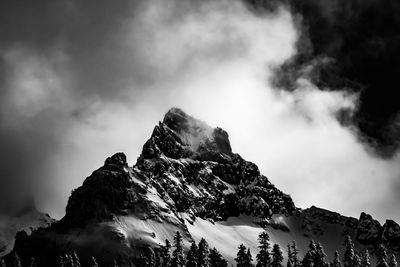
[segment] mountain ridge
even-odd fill
[[[160,247],[167,239],[172,240],[174,234],[178,231],[183,234],[185,247],[202,236],[208,236],[214,246],[222,250],[224,256],[232,263],[237,244],[220,244],[221,240],[234,237],[248,240],[253,251],[257,249],[257,232],[267,229],[274,240],[284,246],[291,240],[300,240],[300,251],[304,254],[307,245],[305,240],[312,239],[320,240],[323,244],[329,241],[329,253],[343,242],[344,235],[349,234],[354,238],[359,248],[369,248],[373,251],[379,243],[385,242],[397,254],[399,250],[400,226],[393,221],[388,221],[383,227],[369,215],[362,213],[359,220],[315,207],[303,210],[296,208],[290,196],[277,189],[259,170],[255,164],[245,160],[238,154],[232,152],[228,133],[220,128],[213,128],[178,109],[174,108],[167,112],[162,122],[155,126],[150,138],[144,145],[142,152],[134,166],[128,166],[125,154],[119,152],[106,159],[104,165],[90,175],[83,184],[72,192],[67,204],[65,216],[58,222],[45,229],[39,229],[30,235],[19,233],[16,239],[15,249],[21,256],[22,261],[27,261],[32,257],[37,258],[38,266],[50,266],[57,260],[58,255],[75,249],[81,257],[87,258],[93,255],[97,257],[102,265],[107,266],[116,258],[122,259],[122,265],[126,267],[144,246]]]

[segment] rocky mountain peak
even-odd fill
[[[123,153],[121,152],[119,152],[113,155],[114,156],[108,157],[105,161],[105,166],[110,166],[114,165],[119,167],[123,167],[128,165],[127,162],[126,155]]]
[[[189,115],[180,109],[176,108],[172,108],[166,113],[162,122],[154,128],[151,138],[146,143],[143,148],[141,158],[154,158],[161,154],[175,159],[184,158],[190,158],[200,160],[211,160],[219,162],[224,161],[232,155],[232,151],[228,133],[219,127],[213,128],[208,125],[204,122]]]

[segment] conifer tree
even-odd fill
[[[71,255],[69,254],[65,254],[64,257],[64,266],[67,267],[74,267],[74,263]]]
[[[239,248],[238,246],[239,251],[238,251],[236,259],[235,257],[236,264],[237,262],[237,267],[247,267],[251,266],[251,262],[249,260],[247,253],[247,248],[243,245],[245,244],[240,244]]]
[[[387,260],[387,252],[385,247],[381,244],[380,245],[376,253],[376,257],[377,259],[376,263],[376,267],[388,267]]]
[[[293,240],[291,247],[292,248],[291,251],[291,255],[292,259],[293,267],[300,267],[300,260],[298,259],[298,255],[299,251],[297,247],[296,242]]]
[[[246,253],[247,263],[248,261],[248,266],[253,266],[251,262],[253,261],[252,255],[250,249],[251,248],[248,248]]]
[[[166,245],[161,248],[162,267],[169,267],[171,262],[171,244],[169,240],[167,239],[166,238],[165,244]]]
[[[198,261],[197,258],[198,252],[198,248],[195,242],[193,242],[187,254],[186,261],[186,267],[195,267],[199,266],[197,264]]]
[[[256,267],[266,267],[270,265],[271,261],[271,257],[269,252],[270,246],[269,240],[269,236],[267,232],[263,232],[259,235],[258,239],[259,243],[259,252],[256,256],[256,258],[257,262]]]
[[[326,260],[325,262],[326,255],[322,246],[319,242],[316,246],[316,252],[314,256],[313,263],[314,263],[314,267],[326,267]]]
[[[5,262],[3,258],[1,258],[0,261],[0,267],[6,267],[6,266]]]
[[[388,265],[390,267],[397,267],[397,263],[396,258],[394,254],[393,253],[390,257]]]
[[[209,260],[208,262],[209,256],[209,247],[207,241],[203,238],[199,241],[198,250],[197,258],[198,262],[197,266],[200,267],[209,267]]]
[[[59,267],[65,267],[64,258],[63,256],[59,256],[58,263]]]
[[[119,267],[119,263],[118,265],[117,260],[114,260],[113,267]]]
[[[370,251],[366,250],[362,253],[361,262],[361,266],[364,267],[369,267],[371,266],[369,252]]]
[[[355,256],[354,245],[349,235],[347,235],[345,239],[344,245],[345,247],[344,258],[343,263],[344,261],[344,267],[354,267],[354,258]]]
[[[338,251],[335,251],[333,260],[331,264],[331,267],[342,267]]]
[[[283,252],[281,250],[279,245],[278,244],[274,244],[274,245],[271,252],[272,256],[272,258],[271,267],[283,267],[282,262],[283,264]]]
[[[74,267],[81,267],[80,261],[78,256],[76,252],[77,251],[73,251],[71,254],[72,262]]]
[[[184,257],[183,248],[182,241],[183,243],[183,238],[179,231],[178,231],[174,237],[174,246],[175,248],[172,254],[171,265],[171,267],[182,267],[185,265],[185,261]]]
[[[291,267],[293,266],[292,262],[293,264],[293,259],[291,250],[291,246],[289,243],[287,246],[287,252],[288,258],[287,263],[287,267]]]
[[[359,255],[355,255],[353,265],[355,267],[361,267],[362,261],[360,256]]]
[[[227,267],[228,265],[227,261],[225,260],[216,248],[212,248],[214,249],[210,249],[209,258],[210,267]]]
[[[90,259],[89,263],[89,267],[98,267],[98,264],[96,259],[94,259],[96,258],[92,256]]]
[[[302,266],[305,267],[309,267],[314,266],[314,262],[315,256],[317,252],[316,245],[314,241],[312,240],[310,240],[309,249],[305,255],[302,262]]]

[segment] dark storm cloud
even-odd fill
[[[372,145],[381,156],[387,157],[395,154],[400,144],[400,131],[398,124],[400,105],[398,98],[400,79],[400,16],[400,2],[395,0],[311,0],[305,1],[299,0],[281,1],[290,4],[293,11],[299,18],[299,27],[302,35],[297,44],[299,53],[282,67],[279,71],[277,82],[280,86],[291,90],[296,87],[295,83],[298,77],[303,75],[305,66],[313,65],[313,72],[308,77],[323,90],[347,90],[360,93],[359,107],[352,120],[352,124],[356,125],[359,130],[361,139]],[[258,4],[263,4],[271,1],[249,1]],[[349,123],[348,119],[343,123]]]
[[[338,120],[345,126],[356,127],[354,131],[370,152],[384,158],[397,157],[400,144],[400,104],[398,100],[400,80],[400,10],[400,2],[395,0],[289,0],[279,1],[290,6],[292,13],[296,14],[300,36],[297,42],[298,53],[277,69],[275,83],[280,87],[290,91],[294,90],[298,87],[297,80],[301,77],[305,77],[317,85],[320,90],[358,92],[359,96],[356,111],[341,110],[337,115]],[[399,202],[400,177],[398,176],[389,183],[395,198],[393,203]],[[268,9],[274,1],[266,1],[248,0],[254,6],[261,6],[266,5]]]
[[[127,73],[124,67],[118,62],[124,55],[118,55],[118,51],[115,46],[115,35],[119,34],[118,30],[126,18],[134,15],[135,9],[139,7],[141,1],[130,1],[126,0],[112,1],[85,1],[71,0],[65,1],[59,0],[51,1],[41,0],[33,2],[29,1],[18,0],[16,1],[1,1],[0,6],[0,22],[2,26],[0,30],[0,46],[3,51],[15,47],[29,48],[33,53],[45,55],[53,49],[62,49],[70,59],[70,68],[78,78],[79,83],[70,88],[83,96],[87,95],[96,94],[101,97],[114,97],[117,93],[109,88],[117,88],[116,81],[109,78],[118,76],[120,84],[132,73]],[[2,73],[4,79],[4,63],[2,63]],[[79,75],[85,75],[85,79],[79,79]],[[118,75],[112,75],[118,72],[125,72]],[[105,55],[100,57],[97,55]]]

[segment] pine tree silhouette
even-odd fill
[[[361,266],[364,267],[369,267],[371,266],[369,252],[370,251],[366,250],[362,253],[361,262]]]
[[[319,242],[316,246],[316,254],[315,252],[313,263],[314,261],[314,267],[326,267],[327,265],[325,260],[326,256],[326,255],[322,246]]]
[[[344,246],[345,246],[344,258],[343,263],[344,263],[344,267],[354,267],[354,260],[355,254],[353,241],[352,241],[350,236],[348,234],[345,238]]]
[[[314,241],[312,240],[310,240],[309,249],[305,255],[302,261],[302,266],[305,267],[309,267],[314,266],[314,262],[315,256],[317,252],[316,245]]]
[[[380,244],[378,249],[376,253],[376,259],[377,257],[376,263],[376,267],[388,267],[387,260],[387,252],[385,247],[381,244]]]
[[[167,239],[166,238],[165,244],[166,245],[161,248],[161,254],[162,262],[161,266],[164,267],[169,267],[171,263],[171,244],[169,240]]]
[[[185,262],[183,250],[183,244],[182,246],[183,239],[181,234],[180,233],[178,231],[174,237],[174,246],[175,248],[172,254],[171,267],[183,267],[185,264]]]
[[[256,267],[268,267],[271,263],[271,259],[269,249],[270,249],[269,236],[267,232],[263,232],[259,235],[258,240],[260,245],[259,246],[259,252],[256,256],[256,260],[257,262]]]
[[[89,261],[89,267],[98,267],[98,264],[96,259],[94,259],[96,258],[92,256]]]
[[[73,259],[71,255],[67,253],[67,254],[64,255],[64,266],[67,267],[75,267],[74,264],[74,263]]]
[[[64,257],[63,256],[59,256],[58,262],[58,266],[61,267],[65,267]]]
[[[271,267],[283,267],[283,253],[278,244],[274,244],[271,252],[272,256],[272,258]]]
[[[76,252],[77,251],[73,251],[71,254],[71,256],[72,262],[74,267],[81,267],[80,261],[78,256]]]
[[[239,248],[238,246],[239,252],[238,250],[237,256],[235,259],[235,260],[237,263],[237,267],[247,267],[251,266],[251,262],[247,254],[247,248],[243,245],[245,244],[240,244]]]
[[[301,264],[299,259],[298,258],[299,251],[297,247],[296,243],[293,239],[291,247],[292,249],[291,248],[292,257],[293,267],[300,267]]]
[[[197,257],[198,253],[198,248],[195,242],[193,242],[187,254],[186,261],[186,267],[195,267],[199,266],[197,264],[198,261]]]
[[[288,258],[287,263],[287,267],[291,267],[293,266],[292,262],[293,264],[293,259],[292,255],[291,246],[289,243],[287,246],[287,252]]]
[[[340,262],[340,257],[338,251],[336,250],[334,254],[334,256],[333,260],[331,264],[331,267],[342,267],[341,260]]]
[[[212,248],[214,249],[210,249],[209,258],[210,267],[227,267],[228,265],[227,261],[225,260],[216,248]]]
[[[200,267],[209,267],[209,247],[207,241],[203,238],[199,241],[197,257],[198,262],[197,266]]]
[[[397,263],[396,258],[394,254],[393,253],[390,257],[388,265],[390,266],[388,267],[397,267]]]

